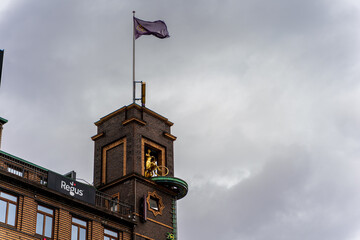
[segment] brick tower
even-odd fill
[[[94,174],[94,185],[100,191],[112,196],[114,202],[118,201],[130,203],[134,207],[132,219],[137,223],[134,232],[133,240],[146,240],[177,239],[176,208],[176,201],[187,195],[188,187],[186,182],[174,176],[174,166],[173,143],[177,138],[171,134],[170,128],[174,124],[166,118],[145,107],[134,103],[115,111],[103,117],[95,123],[97,127],[97,134],[91,138],[95,143]],[[120,211],[115,204],[111,209],[115,211]]]

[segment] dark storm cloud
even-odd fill
[[[179,202],[179,239],[310,239],[357,239],[360,217],[358,204],[360,138],[359,85],[359,5],[350,1],[288,1],[282,0],[256,1],[124,1],[11,1],[1,10],[0,27],[0,47],[5,49],[4,71],[0,93],[0,116],[10,120],[5,126],[2,146],[3,150],[58,172],[66,172],[75,169],[80,177],[92,181],[93,146],[89,137],[95,134],[94,121],[118,108],[131,102],[132,9],[140,19],[152,21],[160,19],[166,21],[171,38],[163,40],[143,36],[136,41],[136,78],[147,82],[147,106],[175,123],[172,133],[179,138],[175,143],[176,175],[190,183],[190,194]]]

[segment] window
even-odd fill
[[[146,201],[148,208],[148,210],[152,212],[155,216],[160,215],[162,215],[162,212],[165,207],[163,203],[162,199],[155,191],[153,192],[148,192],[148,197],[147,195]]]
[[[86,240],[87,230],[87,222],[74,217],[72,217],[72,225],[71,240]]]
[[[17,197],[0,191],[0,222],[13,226],[15,226],[16,219],[17,201]]]
[[[104,240],[116,240],[120,239],[118,238],[119,236],[118,232],[113,231],[108,229],[104,229]]]
[[[159,199],[155,199],[155,198],[151,196],[149,200],[150,206],[150,208],[156,210],[154,211],[159,211]]]
[[[50,238],[52,238],[53,220],[54,212],[53,210],[43,206],[39,205],[38,204],[37,213],[36,232],[36,234]]]

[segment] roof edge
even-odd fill
[[[23,159],[15,156],[6,152],[5,152],[1,150],[0,149],[0,153],[12,158],[17,159],[15,160],[21,161],[27,164],[38,168],[45,171],[49,171],[49,170],[45,168],[30,162]]]
[[[103,123],[113,117],[125,111],[130,109],[135,108],[139,110],[142,110],[150,115],[159,119],[165,122],[167,125],[171,126],[174,124],[168,120],[168,119],[157,113],[145,107],[139,106],[138,104],[134,103],[131,104],[123,107],[117,110],[116,110],[109,114],[101,118],[97,122],[93,123],[97,126],[101,125]]]
[[[0,124],[2,124],[2,125],[8,122],[8,120],[1,117],[0,118]]]

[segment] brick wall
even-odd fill
[[[60,209],[59,214],[59,225],[58,238],[61,240],[65,239],[64,240],[72,238],[71,237],[71,216],[69,212],[62,209]]]
[[[96,221],[93,221],[92,226],[93,224],[92,235],[93,239],[102,239],[103,237],[104,227],[101,225],[102,224]]]
[[[0,176],[0,190],[9,193],[9,194],[18,196],[16,223],[15,228],[0,222],[0,240],[36,240],[40,238],[35,236],[36,228],[37,210],[38,204],[54,209],[53,228],[53,239],[66,240],[71,240],[71,224],[73,215],[77,217],[82,218],[88,222],[88,240],[103,240],[104,225],[112,229],[118,230],[121,236],[123,235],[124,239],[131,240],[131,228],[124,226],[118,221],[113,221],[108,219],[104,219],[105,216],[96,214],[91,211],[85,211],[85,209],[80,209],[59,200],[45,196],[14,184],[4,182]]]
[[[34,235],[35,233],[36,219],[36,215],[37,205],[34,201],[34,200],[28,197],[23,197],[23,201],[22,210],[20,206],[18,213],[18,219],[22,220],[23,221],[18,221],[18,225],[22,226],[21,227],[21,231],[22,231],[31,235]]]
[[[25,240],[38,240],[38,238],[31,236],[28,235],[23,233],[16,230],[15,230],[4,228],[0,226],[0,239],[3,240],[20,240],[18,239]]]

